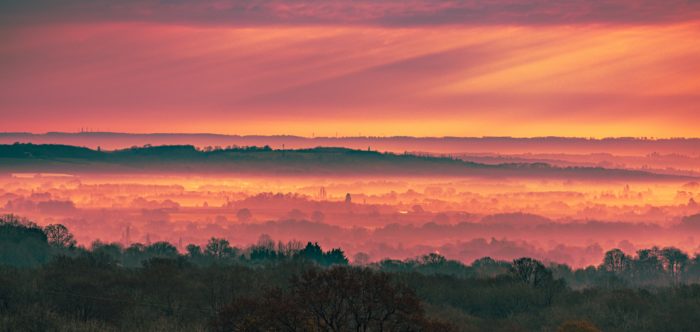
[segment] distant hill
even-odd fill
[[[267,147],[249,147],[222,149],[198,149],[191,145],[145,146],[111,151],[100,151],[82,147],[62,145],[13,144],[0,146],[0,171],[8,173],[46,172],[57,173],[176,173],[211,174],[247,174],[313,176],[364,175],[399,176],[517,177],[582,179],[599,180],[685,180],[693,178],[655,174],[647,172],[589,167],[556,167],[541,163],[514,163],[490,165],[443,157],[435,157],[406,154],[382,153],[374,151],[322,147],[306,149],[283,150]]]
[[[248,136],[209,134],[191,134],[169,133],[139,134],[100,132],[66,133],[51,132],[44,134],[20,133],[0,133],[0,144],[24,143],[45,144],[61,144],[113,150],[148,144],[154,145],[183,145],[190,144],[197,147],[214,146],[261,146],[268,145],[275,148],[301,149],[321,146],[326,147],[341,147],[364,150],[369,147],[373,150],[399,153],[417,151],[429,153],[491,153],[508,154],[531,153],[563,153],[574,154],[605,153],[642,156],[653,153],[678,154],[693,156],[700,156],[700,138],[647,139],[629,138],[609,138],[599,139],[556,137],[515,138],[511,137],[335,137],[265,136],[252,135]]]

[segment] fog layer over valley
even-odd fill
[[[580,267],[599,263],[602,253],[613,248],[620,248],[628,252],[651,246],[675,246],[691,253],[700,251],[700,240],[696,235],[700,229],[700,185],[695,182],[659,182],[589,181],[475,178],[392,178],[238,177],[214,175],[82,175],[13,173],[0,178],[0,213],[13,213],[28,217],[42,225],[59,223],[68,226],[81,244],[88,245],[96,240],[121,243],[125,246],[134,243],[172,242],[181,252],[188,243],[204,243],[212,237],[222,237],[239,246],[256,243],[262,235],[277,241],[317,241],[325,247],[342,247],[351,259],[358,254],[373,261],[389,258],[410,258],[432,252],[467,263],[485,256],[507,260],[524,256]]]

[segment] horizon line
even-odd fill
[[[555,135],[533,136],[504,136],[500,135],[490,136],[425,136],[403,135],[394,135],[376,136],[372,135],[364,136],[308,136],[288,134],[238,134],[207,132],[130,132],[108,131],[78,131],[74,132],[66,131],[53,131],[41,132],[19,131],[0,131],[0,135],[42,135],[59,134],[78,135],[101,134],[134,135],[202,135],[236,137],[286,137],[308,139],[354,139],[361,138],[365,139],[369,138],[376,139],[406,138],[423,139],[491,139],[495,138],[508,139],[569,139],[592,140],[629,139],[644,141],[679,140],[700,140],[700,136],[695,137],[675,136],[658,137],[652,136],[591,136],[587,137],[579,136],[559,136]]]

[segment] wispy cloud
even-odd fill
[[[283,128],[285,133],[333,135],[335,130],[354,135],[361,131],[367,134],[470,135],[508,134],[531,135],[570,133],[574,125],[579,136],[591,130],[599,135],[630,135],[673,136],[693,131],[688,125],[697,119],[700,83],[697,79],[700,51],[695,42],[699,28],[694,24],[653,27],[568,27],[553,29],[542,27],[499,27],[394,29],[350,27],[258,28],[204,28],[135,24],[83,24],[15,29],[13,37],[0,47],[0,67],[4,74],[0,81],[0,105],[6,121],[2,130],[53,130],[69,126],[107,126],[111,130],[141,131],[134,118],[152,130],[266,133]]]
[[[207,25],[229,25],[234,26],[343,24],[405,27],[409,26],[511,24],[523,25],[576,24],[582,23],[647,24],[680,22],[699,19],[700,15],[700,2],[695,0],[669,0],[665,1],[647,0],[571,0],[567,1],[477,0],[450,1],[434,0],[361,0],[357,1],[325,0],[296,1],[292,0],[255,0],[249,1],[227,0],[125,0],[121,1],[99,0],[69,0],[63,1],[41,0],[32,1],[16,0],[4,0],[1,5],[0,20],[7,24],[33,22],[65,22],[128,21]]]

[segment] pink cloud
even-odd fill
[[[484,27],[395,29],[358,27],[240,28],[189,27],[155,24],[77,24],[11,28],[7,42],[0,46],[0,112],[3,116],[1,131],[74,131],[81,127],[115,131],[144,132],[215,132],[245,134],[350,135],[505,135],[528,136],[552,135],[603,136],[695,136],[691,123],[698,121],[700,53],[694,45],[699,33],[697,24],[647,27],[637,26],[620,27],[598,26],[562,27]]]
[[[565,2],[508,0],[484,1],[475,0],[463,1],[418,0],[348,1],[335,0],[325,1],[262,0],[248,1],[223,0],[139,1],[127,0],[116,3],[106,0],[89,1],[84,0],[60,1],[41,0],[37,1],[3,1],[0,19],[7,24],[25,24],[31,22],[149,22],[200,25],[256,26],[265,25],[316,25],[339,24],[405,27],[410,26],[509,24],[534,25],[593,23],[636,24],[679,22],[698,19],[700,12],[700,4],[695,1],[672,0],[666,1],[632,1],[578,0]]]

